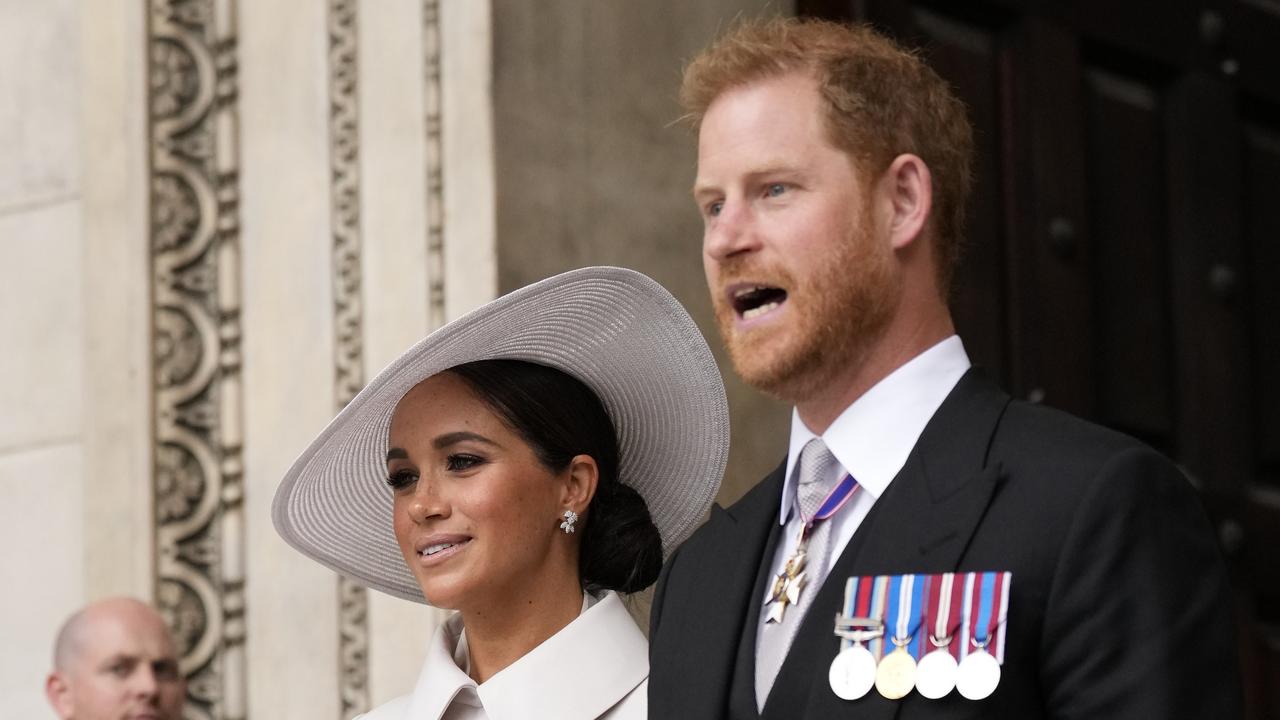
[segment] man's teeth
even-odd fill
[[[441,543],[439,544],[431,545],[424,549],[423,554],[427,556],[433,555],[443,550],[453,547],[456,543]]]
[[[735,299],[741,298],[749,294],[767,289],[766,287],[757,285],[738,290],[734,295]]]
[[[742,313],[742,317],[745,321],[766,313],[780,306],[780,303],[775,301],[747,310]]]

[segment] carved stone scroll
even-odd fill
[[[328,7],[329,48],[329,104],[330,174],[335,347],[335,398],[338,411],[345,406],[364,385],[362,329],[358,122],[357,71],[357,9],[355,0],[330,0]],[[338,578],[339,695],[342,719],[346,720],[369,709],[368,674],[368,602],[365,588],[343,577]]]
[[[427,233],[428,322],[431,329],[442,326],[446,319],[444,296],[444,264],[442,112],[441,54],[439,0],[423,0],[424,73],[425,85],[424,94],[426,139],[427,187],[426,209]]]
[[[156,604],[174,632],[188,686],[187,719],[245,719],[244,547],[241,431],[238,182],[236,135],[236,54],[232,0],[148,0],[148,42],[150,181],[149,234],[151,265],[154,506],[156,542]]]

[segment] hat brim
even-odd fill
[[[639,273],[621,268],[595,267],[568,272],[506,294],[430,334],[381,371],[329,424],[292,465],[275,493],[271,514],[277,531],[293,548],[361,584],[407,600],[425,602],[420,587],[406,565],[392,529],[392,490],[387,486],[385,461],[391,417],[399,400],[418,383],[444,370],[472,361],[501,358],[523,360],[557,368],[584,382],[601,399],[618,433],[621,481],[640,492],[660,533],[665,557],[696,528],[718,490],[727,458],[729,439],[727,403],[720,373],[705,340],[683,307],[658,283]]]

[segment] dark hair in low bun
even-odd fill
[[[642,496],[632,488],[618,481],[619,454],[615,429],[600,399],[581,381],[557,369],[525,361],[498,359],[477,361],[451,368],[500,418],[529,444],[545,467],[556,473],[564,470],[576,455],[589,455],[600,468],[596,491],[579,530],[582,534],[579,569],[582,586],[588,591],[613,590],[626,593],[640,591],[656,581],[662,562],[662,541]]]

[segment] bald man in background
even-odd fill
[[[70,617],[59,632],[54,651],[54,669],[46,680],[46,695],[61,720],[177,720],[181,718],[185,695],[185,681],[180,672],[174,643],[162,618],[150,606],[131,598],[113,598],[91,604]]]

